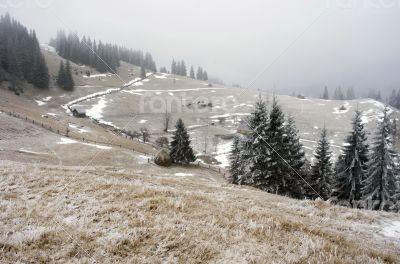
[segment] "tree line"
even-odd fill
[[[30,83],[39,88],[49,88],[49,75],[47,66],[34,30],[29,30],[15,19],[11,18],[9,14],[6,14],[0,17],[0,81],[10,81],[14,90],[19,89],[19,83],[21,80]]]
[[[388,101],[389,105],[390,105],[398,109],[400,109],[400,89],[397,90],[393,89],[390,97]]]
[[[398,109],[400,109],[400,89],[393,89],[389,98],[384,99],[382,96],[381,91],[376,89],[370,89],[367,95],[368,98],[376,100],[376,101],[383,102],[389,105]],[[333,95],[331,96],[330,94],[327,86],[325,86],[320,98],[326,100],[332,99],[337,100],[352,100],[360,98],[356,94],[353,88],[349,87],[345,92],[340,86],[335,89]]]
[[[57,34],[56,38],[50,41],[50,45],[54,47],[60,56],[75,63],[91,66],[101,73],[108,72],[115,72],[120,65],[120,60],[137,66],[142,66],[154,72],[158,71],[157,70],[156,64],[152,56],[148,51],[145,55],[142,51],[130,49],[120,46],[100,41],[93,40],[89,37],[84,36],[80,39],[78,35],[74,33],[66,34],[64,31],[60,30]]]
[[[202,67],[198,67],[196,74],[193,66],[190,67],[189,74],[188,72],[186,64],[184,60],[178,61],[173,60],[171,64],[171,71],[170,73],[176,75],[185,76],[185,77],[189,76],[190,78],[204,81],[208,81],[208,75],[207,71],[203,70]],[[169,73],[167,69],[166,67],[161,67],[160,70],[161,73]]]
[[[314,155],[315,161],[312,165],[307,161],[297,130],[294,119],[290,116],[286,118],[275,97],[269,111],[266,102],[260,98],[257,102],[254,110],[246,122],[250,132],[244,136],[237,136],[234,140],[230,156],[230,168],[231,176],[230,181],[235,184],[252,186],[268,192],[300,199],[318,199],[329,200],[347,206],[377,210],[391,210],[398,211],[400,207],[400,196],[398,155],[393,148],[395,136],[394,120],[390,117],[390,109],[386,106],[382,114],[382,119],[378,124],[371,148],[367,143],[366,132],[362,123],[362,113],[356,110],[352,130],[346,140],[342,153],[334,165],[327,130],[323,129]]]
[[[330,96],[330,94],[327,86],[325,86],[322,95],[321,94],[320,98],[326,100],[332,99],[337,100],[353,100],[357,98],[356,94],[353,87],[349,87],[345,92],[339,85],[334,91],[333,96]]]

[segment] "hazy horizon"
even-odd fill
[[[245,87],[256,88],[284,93],[301,92],[316,94],[326,85],[332,90],[339,85],[343,88],[354,87],[358,92],[379,89],[386,91],[400,87],[400,76],[398,72],[400,64],[400,39],[397,35],[400,22],[400,4],[396,1],[383,1],[379,2],[363,1],[307,1],[307,4],[285,0],[278,3],[271,1],[249,1],[243,2],[215,1],[137,1],[119,4],[102,1],[80,1],[74,0],[66,2],[51,0],[13,1],[1,1],[0,10],[1,14],[8,13],[29,28],[35,29],[41,43],[46,43],[60,29],[77,32],[80,36],[84,35],[132,48],[151,52],[156,61],[158,67],[165,66],[169,68],[173,58],[185,60],[188,66],[201,66],[207,70],[210,76],[218,77],[228,84],[237,83]]]

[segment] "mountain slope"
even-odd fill
[[[1,262],[26,262],[85,263],[89,262],[156,263],[168,262],[183,263],[322,263],[396,263],[400,262],[399,215],[355,210],[333,206],[323,202],[298,201],[247,188],[240,188],[199,178],[196,171],[153,175],[135,170],[108,168],[87,168],[80,174],[81,167],[67,167],[25,164],[2,161],[0,168],[2,179],[0,183],[1,194],[0,217],[4,220],[0,228]]]

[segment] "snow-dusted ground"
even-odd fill
[[[1,258],[3,263],[38,263],[50,256],[61,263],[142,263],[144,259],[151,259],[151,263],[175,262],[182,263],[266,263],[400,263],[400,244],[396,238],[400,218],[394,214],[356,210],[334,206],[324,202],[292,200],[243,186],[239,187],[211,181],[200,177],[200,170],[187,170],[183,168],[171,168],[168,174],[148,167],[143,170],[114,167],[79,167],[51,166],[0,161],[0,173],[2,177],[0,184],[0,218],[2,222],[0,229]]]
[[[398,221],[384,222],[383,223],[383,227],[381,233],[382,234],[387,237],[396,239],[400,244],[400,218]]]
[[[61,145],[74,144],[80,144],[93,147],[104,150],[110,150],[111,148],[112,147],[100,145],[96,144],[86,143],[78,141],[68,138],[61,138],[61,140],[56,143]]]
[[[224,168],[225,168],[229,167],[230,163],[229,158],[230,152],[232,148],[232,145],[233,141],[232,140],[228,141],[225,141],[219,144],[218,143],[217,150],[214,154],[216,160],[222,164],[217,165]]]

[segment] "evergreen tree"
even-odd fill
[[[310,184],[308,191],[308,197],[315,199],[319,197],[325,200],[329,199],[331,194],[331,184],[333,172],[331,159],[332,155],[330,148],[330,144],[327,138],[327,131],[325,127],[321,133],[316,150],[314,155],[316,162],[312,165],[311,174],[307,182]]]
[[[367,139],[363,124],[361,119],[362,113],[357,110],[355,116],[353,123],[353,130],[347,139],[344,151],[339,158],[340,163],[337,164],[337,171],[336,171],[333,195],[340,200],[348,201],[350,205],[355,206],[355,202],[361,200],[361,192],[362,182],[366,177],[367,173],[368,151]]]
[[[48,88],[49,86],[49,78],[48,69],[43,56],[41,54],[37,56],[38,61],[34,64],[33,71],[33,79],[32,84],[39,88]]]
[[[195,75],[193,66],[191,66],[190,71],[190,78],[195,79]]]
[[[144,79],[146,78],[146,70],[144,65],[142,65],[141,68],[141,78]]]
[[[204,71],[203,74],[203,79],[201,80],[205,81],[208,81],[208,76],[207,71]]]
[[[196,75],[196,79],[199,80],[203,80],[203,69],[200,67],[198,67],[197,74]]]
[[[236,136],[234,139],[231,150],[230,155],[230,182],[233,184],[239,184],[239,179],[240,177],[243,173],[242,168],[243,168],[242,164],[241,155],[241,141],[239,136]]]
[[[74,32],[68,35],[63,31],[58,31],[56,38],[51,40],[50,43],[57,51],[59,55],[66,59],[74,62],[78,64],[83,64],[91,66],[101,72],[115,72],[120,65],[120,61],[122,61],[138,66],[144,65],[148,70],[155,72],[157,71],[156,64],[152,57],[152,55],[148,52],[144,55],[142,51],[129,49],[124,47],[89,39],[84,35],[81,40]]]
[[[375,136],[372,150],[371,159],[369,163],[369,173],[367,178],[363,182],[363,196],[369,209],[378,210],[388,210],[391,203],[396,192],[396,166],[394,162],[395,156],[392,143],[392,129],[390,121],[389,108],[385,107],[383,114],[383,119],[378,124],[378,129]]]
[[[171,74],[177,75],[175,74],[179,73],[177,71],[177,62],[176,64],[175,60],[173,60],[171,66]]]
[[[304,168],[306,161],[305,154],[300,139],[298,135],[298,131],[295,125],[294,117],[289,116],[286,123],[284,127],[283,142],[283,152],[282,157],[286,160],[285,165],[288,170],[286,176],[285,174],[286,195],[296,198],[303,198],[305,190],[308,186],[305,180],[307,176],[304,172]]]
[[[180,66],[180,75],[183,76],[187,76],[187,70],[185,62],[182,60]]]
[[[49,84],[49,78],[48,71],[45,60],[41,52],[35,31],[30,31],[17,21],[11,18],[9,14],[0,17],[0,70],[2,77],[1,79],[11,81],[14,85],[22,81],[26,81],[39,88],[48,88]]]
[[[63,88],[66,90],[71,91],[73,90],[75,85],[74,82],[72,75],[71,69],[70,62],[67,60],[65,68],[64,78],[64,84]]]
[[[265,101],[260,96],[259,100],[256,102],[254,111],[249,118],[247,123],[250,130],[250,133],[242,143],[241,162],[242,160],[241,169],[246,173],[240,177],[239,175],[239,184],[248,184],[256,187],[260,189],[267,190],[268,186],[268,181],[270,174],[268,170],[268,166],[270,159],[270,148],[268,144],[268,129],[269,125],[268,114]]]
[[[286,192],[286,185],[285,181],[283,177],[287,172],[288,170],[287,166],[282,159],[282,154],[284,153],[283,138],[283,134],[285,133],[284,120],[284,115],[275,96],[270,114],[270,124],[268,130],[268,142],[272,149],[271,153],[271,157],[269,169],[271,174],[271,178],[269,182],[269,186],[270,192],[277,193],[281,194]]]
[[[347,90],[346,99],[349,100],[354,100],[356,98],[355,93],[353,87],[349,87]]]
[[[327,100],[329,100],[329,92],[327,86],[325,86],[324,91],[322,97],[322,99]]]
[[[194,162],[196,159],[193,150],[190,145],[190,139],[185,126],[182,120],[182,119],[179,118],[176,124],[176,130],[172,138],[171,145],[171,156],[175,163],[184,164],[189,164],[190,162]]]
[[[61,59],[58,75],[57,80],[57,85],[62,88],[64,88],[65,82],[66,82],[65,71],[64,63]]]

